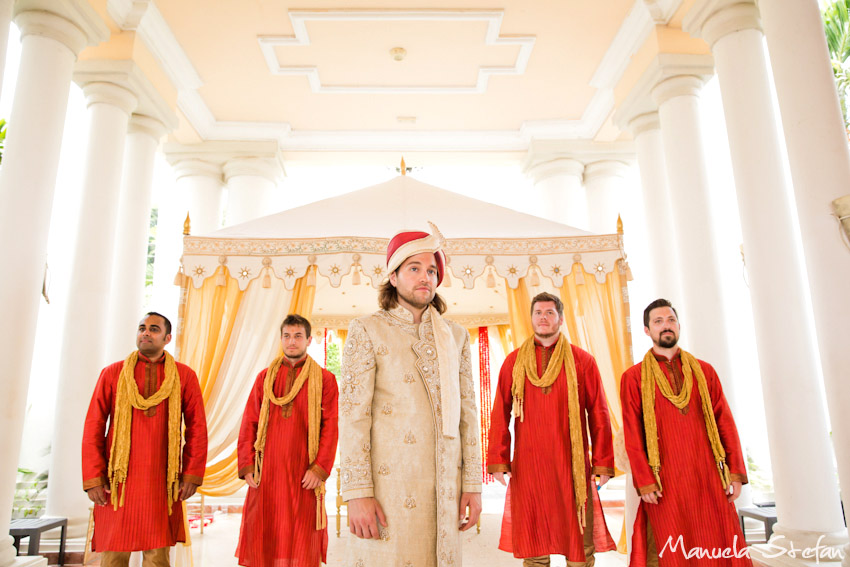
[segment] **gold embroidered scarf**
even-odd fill
[[[581,424],[580,406],[578,397],[577,376],[574,358],[571,347],[565,336],[561,333],[552,356],[541,378],[537,374],[537,361],[533,336],[526,340],[520,348],[513,369],[512,377],[513,415],[521,421],[524,421],[524,390],[526,376],[533,386],[542,388],[551,386],[564,368],[568,391],[568,411],[573,483],[578,519],[582,534],[586,525],[586,517],[587,485],[585,455]]]
[[[729,469],[725,462],[726,453],[721,441],[704,373],[697,359],[685,351],[680,349],[684,379],[681,390],[678,394],[674,394],[671,386],[653,353],[651,348],[646,354],[641,364],[641,394],[648,461],[658,486],[658,491],[662,490],[660,475],[661,468],[655,408],[655,385],[657,384],[661,394],[677,408],[681,410],[689,405],[693,384],[693,380],[695,375],[700,396],[703,415],[710,444],[723,489],[727,488],[731,482]]]
[[[263,385],[263,398],[258,422],[257,435],[255,443],[255,481],[259,485],[261,478],[263,458],[270,410],[270,405],[283,406],[292,402],[306,382],[308,386],[308,458],[312,464],[318,453],[321,422],[322,384],[322,368],[308,355],[289,392],[280,398],[274,396],[274,385],[279,369],[286,357],[282,356],[274,360],[267,370]],[[325,485],[323,481],[315,490],[317,509],[316,530],[324,529],[328,525],[324,505]]]
[[[136,350],[124,361],[117,384],[112,442],[108,468],[109,483],[112,494],[114,510],[123,505],[129,465],[133,408],[145,411],[168,399],[168,447],[166,485],[168,508],[168,514],[172,514],[172,506],[179,498],[180,449],[181,445],[181,387],[177,366],[171,354],[164,351],[165,378],[158,391],[146,400],[139,392],[135,377],[135,369],[139,354]],[[120,497],[118,491],[121,487]]]

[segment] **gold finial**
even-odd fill
[[[618,215],[617,224],[617,233],[621,235],[624,233],[624,229],[622,219],[620,215]]]
[[[190,216],[188,211],[187,210],[187,214],[183,227],[183,235],[186,236],[190,235]]]
[[[402,176],[405,176],[406,174],[406,165],[403,156],[401,158],[400,167],[400,171]]]

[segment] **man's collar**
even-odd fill
[[[544,346],[540,341],[536,335],[533,335],[533,339],[536,347],[545,348],[549,349],[553,348],[557,345],[558,341],[560,338],[560,332],[557,339],[551,344],[547,346]]]
[[[398,304],[387,312],[394,317],[401,320],[406,323],[413,324],[414,322],[414,316],[412,312],[400,304]],[[425,322],[430,320],[430,309],[426,307],[421,317],[421,321]]]
[[[282,364],[290,368],[298,368],[302,367],[305,363],[309,355],[306,355],[298,361],[294,363],[288,358],[286,357],[283,358]]]
[[[166,358],[164,350],[162,354],[156,361],[153,361],[148,357],[140,352],[139,351],[138,358],[144,361],[148,363],[160,364],[164,362]]]
[[[674,360],[679,357],[681,353],[681,349],[677,347],[675,354],[671,357],[669,359],[666,355],[656,352],[654,348],[652,350],[653,356],[660,362],[669,362]]]

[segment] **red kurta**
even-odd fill
[[[270,405],[261,482],[258,489],[248,488],[236,556],[240,565],[252,567],[314,567],[325,561],[328,542],[327,528],[316,531],[316,497],[314,491],[302,488],[301,482],[308,467],[325,481],[333,468],[338,438],[338,390],[335,375],[323,369],[322,412],[318,454],[314,462],[308,462],[308,388],[306,382],[291,404],[284,406]],[[257,377],[246,406],[238,441],[239,478],[254,470],[256,437],[266,372],[265,368]],[[274,385],[275,397],[281,397],[288,393],[304,361],[292,366],[284,359]]]
[[[645,567],[648,555],[658,554],[660,567],[676,567],[706,564],[706,558],[687,554],[697,548],[709,551],[729,549],[731,554],[746,547],[734,503],[729,503],[723,490],[708,438],[698,387],[694,381],[688,409],[684,414],[665,398],[656,385],[655,406],[661,469],[662,496],[657,504],[640,503],[633,536],[630,566]],[[621,384],[621,394],[625,440],[635,487],[641,495],[658,489],[647,459],[641,397],[641,364],[636,364],[624,373]],[[712,366],[700,360],[709,392],[720,437],[733,481],[747,482],[746,471],[737,430],[718,377]],[[683,377],[681,358],[678,352],[672,360],[654,353],[656,358],[675,391],[679,391]],[[741,567],[753,565],[748,557],[721,558],[709,559],[713,566]],[[648,542],[647,518],[654,538]]]
[[[510,471],[511,477],[502,528],[503,536],[499,548],[521,558],[560,554],[575,562],[585,562],[583,539],[578,522],[573,488],[568,409],[568,388],[563,368],[547,394],[526,379],[524,394],[524,421],[514,420],[515,440],[514,455],[511,461],[511,434],[509,428],[511,418],[513,370],[518,351],[513,351],[505,360],[500,370],[498,388],[492,412],[487,461],[489,472]],[[590,354],[571,344],[575,362],[588,487],[596,474],[614,475],[614,457],[609,412],[596,362]],[[593,518],[593,533],[596,552],[608,551],[616,548],[606,526],[595,486],[590,491],[593,498],[588,500],[587,514]],[[544,373],[555,346],[544,347],[536,343],[537,366],[538,376]],[[588,453],[588,423],[593,447],[592,468]]]
[[[173,503],[172,514],[168,516],[166,491],[168,403],[167,399],[155,407],[145,411],[133,408],[129,468],[125,491],[124,505],[115,512],[110,498],[106,506],[94,506],[95,531],[92,540],[92,551],[139,551],[171,546],[185,540],[182,502]],[[84,425],[82,452],[83,489],[109,484],[107,473],[113,433],[111,424],[107,433],[107,420],[113,423],[115,397],[118,380],[123,364],[122,360],[104,368],[96,385]],[[196,374],[190,367],[177,362],[181,388],[181,400],[185,432],[182,456],[182,479],[200,485],[205,471],[207,450],[207,430],[202,395]],[[164,356],[154,363],[139,353],[134,376],[140,392],[146,399],[156,393],[165,378]]]

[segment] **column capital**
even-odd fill
[[[139,133],[146,134],[158,142],[164,136],[172,129],[159,120],[143,114],[132,114],[128,128],[128,133],[133,134]]]
[[[96,45],[108,39],[110,35],[109,29],[100,16],[86,0],[16,0],[13,10],[13,19],[21,31],[21,39],[28,35],[37,35],[51,38],[68,47],[76,57],[87,45]]]
[[[169,130],[175,129],[178,125],[176,114],[140,68],[134,61],[128,60],[90,59],[77,62],[74,67],[73,81],[85,90],[86,86],[91,83],[112,83],[124,88],[134,94],[138,100],[137,106],[133,109],[136,113],[148,116],[160,122]]]
[[[129,116],[138,105],[138,98],[134,93],[127,89],[114,83],[104,82],[92,82],[83,86],[83,91],[86,97],[87,107],[97,104],[106,104],[117,107],[123,111]]]
[[[752,29],[762,31],[760,14],[754,0],[704,0],[696,3],[683,20],[683,30],[693,36],[702,38],[713,48],[716,42],[727,35],[744,30]]]
[[[221,183],[222,181],[222,168],[220,164],[214,163],[200,159],[194,158],[184,158],[171,163],[175,174],[175,178],[179,179],[192,176],[197,177],[209,177],[214,179]]]
[[[625,178],[629,170],[629,166],[626,162],[611,160],[603,160],[588,164],[584,170],[584,179],[585,185],[592,183],[598,179],[607,178]]]
[[[657,111],[653,111],[636,116],[629,121],[627,126],[629,130],[635,138],[648,131],[660,129],[660,119]]]
[[[276,183],[284,173],[279,160],[274,157],[242,156],[237,156],[226,161],[223,166],[225,182],[228,182],[231,178],[239,176],[257,176],[265,178],[271,182]]]
[[[682,96],[698,96],[704,84],[704,78],[692,75],[678,75],[663,80],[654,86],[651,91],[651,96],[657,105],[661,105],[672,98]]]
[[[700,80],[700,86],[714,74],[714,58],[709,54],[699,54],[661,53],[649,64],[643,74],[623,101],[614,115],[614,123],[622,130],[626,130],[629,123],[638,116],[657,111],[659,103],[652,94],[655,87],[669,79],[681,76],[691,76]]]
[[[563,157],[537,163],[527,168],[525,174],[532,179],[535,184],[556,176],[569,176],[581,179],[585,166],[581,161],[568,157]]]

